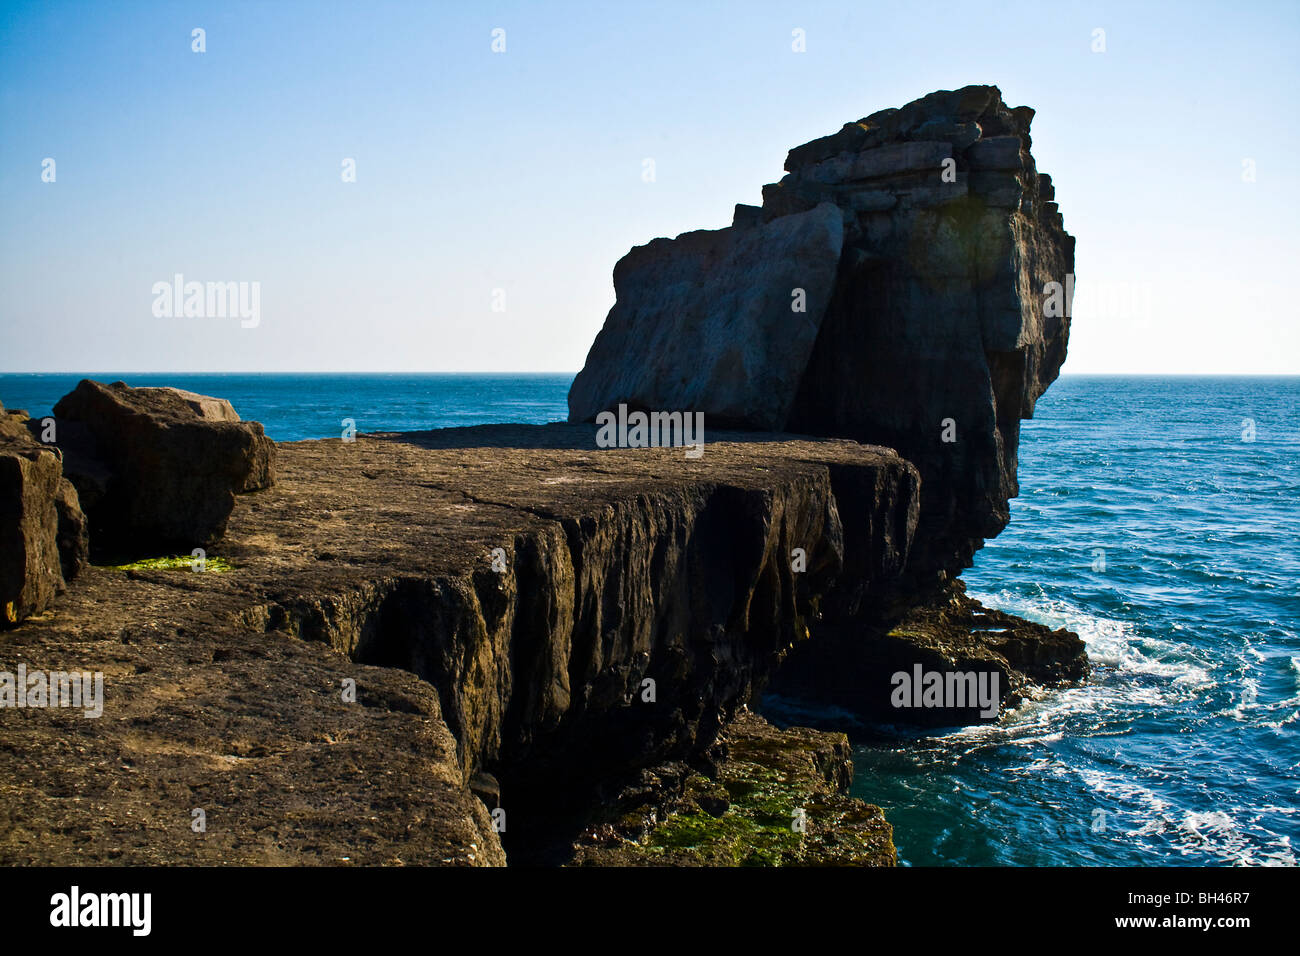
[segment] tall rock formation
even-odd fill
[[[719,425],[843,437],[894,448],[920,468],[921,515],[908,572],[913,587],[943,581],[969,565],[975,551],[1007,524],[1009,498],[1017,495],[1016,456],[1020,422],[1057,375],[1066,353],[1075,240],[1064,231],[1049,176],[1038,174],[1030,150],[1030,107],[1008,108],[993,85],[936,92],[898,109],[882,110],[789,152],[784,179],[764,188],[762,207],[738,206],[731,228],[690,233],[635,248],[615,267],[616,302],[569,394],[571,420],[584,421],[621,403],[647,410],[702,412]]]

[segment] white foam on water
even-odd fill
[[[1041,782],[1055,779],[1050,791],[1062,794],[1060,778],[1075,777],[1095,801],[1088,811],[1104,810],[1106,827],[1096,840],[1117,840],[1157,858],[1175,854],[1213,862],[1242,865],[1296,865],[1297,855],[1284,831],[1294,831],[1293,809],[1217,807],[1211,780],[1204,781],[1199,796],[1182,794],[1189,777],[1175,769],[1118,767],[1104,756],[1090,758],[1058,753],[1060,742],[1098,739],[1126,736],[1138,721],[1174,727],[1202,723],[1206,717],[1246,721],[1255,726],[1278,726],[1300,720],[1300,657],[1289,658],[1296,694],[1274,704],[1259,699],[1272,684],[1260,681],[1277,660],[1260,654],[1251,634],[1212,654],[1197,643],[1199,629],[1192,624],[1174,629],[1174,639],[1143,634],[1138,623],[1092,613],[1041,590],[1029,595],[1007,592],[971,595],[987,605],[1055,628],[1065,627],[1081,635],[1094,670],[1081,685],[1039,692],[994,723],[966,726],[929,739],[938,765],[953,773],[964,763],[979,771],[987,789],[1001,776]],[[985,752],[1012,746],[1025,758],[1012,764],[985,765]],[[1229,710],[1218,716],[1203,704],[1207,697],[1226,703]]]
[[[1079,686],[1047,690],[1033,699],[1028,699],[993,723],[965,726],[935,739],[945,744],[961,746],[965,755],[986,747],[1044,745],[1067,737],[1100,736],[1124,732],[1131,719],[1211,691],[1218,686],[1206,668],[1194,660],[1189,646],[1150,638],[1138,639],[1130,622],[1099,616],[1042,594],[1027,599],[1007,591],[993,595],[972,593],[972,597],[988,605],[1054,628],[1065,627],[1081,635],[1093,666],[1093,675]]]
[[[1136,782],[1131,778],[1095,768],[1081,767],[1071,769],[1091,792],[1099,798],[1099,808],[1105,810],[1111,817],[1119,819],[1130,818],[1135,822],[1146,821],[1129,833],[1133,835],[1142,834],[1165,819],[1171,804],[1154,791]]]
[[[1054,628],[1064,627],[1080,634],[1093,667],[1093,675],[1082,686],[1048,693],[1042,702],[1049,709],[1046,714],[1039,713],[1033,705],[1027,703],[1004,719],[1010,725],[1091,711],[1116,718],[1135,708],[1145,710],[1182,702],[1214,690],[1218,685],[1207,666],[1198,659],[1194,648],[1189,644],[1136,635],[1133,623],[1093,614],[1067,602],[1038,595],[1029,599],[1005,590],[993,595],[971,594],[982,603]]]
[[[1235,865],[1295,865],[1296,857],[1290,846],[1289,838],[1269,833],[1276,839],[1269,845],[1257,847],[1258,838],[1246,831],[1245,826],[1226,810],[1201,812],[1185,812],[1173,841],[1184,855],[1208,853]],[[1240,813],[1242,808],[1233,808],[1233,813]]]
[[[1284,835],[1278,838],[1276,850],[1262,856],[1261,861],[1263,865],[1296,866],[1298,858],[1294,849],[1291,845],[1289,836]]]
[[[1042,594],[1029,598],[1007,592],[989,595],[972,594],[983,603],[1052,627],[1065,627],[1081,635],[1093,666],[1093,675],[1080,686],[1049,691],[1040,699],[1026,702],[994,724],[963,728],[944,739],[964,742],[972,750],[991,745],[1050,743],[1063,737],[1097,737],[1124,733],[1131,722],[1211,693],[1220,688],[1205,657],[1189,644],[1138,635],[1130,622],[1103,617]],[[1236,865],[1296,865],[1296,853],[1288,837],[1269,829],[1269,808],[1200,810],[1175,807],[1170,799],[1121,770],[1063,765],[1066,772],[1076,774],[1098,800],[1098,808],[1106,811],[1110,830],[1117,830],[1158,852],[1171,847],[1183,856],[1201,856]],[[1258,724],[1264,715],[1276,717],[1282,725],[1300,719],[1300,657],[1290,659],[1297,695],[1279,703],[1261,703],[1252,643],[1244,639],[1240,650],[1220,665],[1245,670],[1231,712]],[[1032,760],[1011,773],[1035,776],[1060,775],[1055,761]]]
[[[1224,711],[1219,711],[1219,715],[1230,716],[1237,720],[1248,720],[1250,711],[1257,709],[1261,706],[1258,700],[1259,681],[1252,677],[1243,677],[1242,682],[1242,687],[1239,700],[1236,706]]]
[[[1215,716],[1225,716],[1237,721],[1264,728],[1277,730],[1300,719],[1300,658],[1292,657],[1288,660],[1295,693],[1291,696],[1278,701],[1268,702],[1259,700],[1260,681],[1251,675],[1241,678],[1241,693],[1237,705],[1217,712]],[[1259,665],[1266,665],[1271,660],[1263,655],[1253,655]]]
[[[1125,777],[1091,768],[1077,770],[1079,776],[1099,799],[1099,808],[1105,811],[1108,829],[1117,830],[1149,849],[1158,850],[1160,844],[1170,845],[1182,856],[1210,857],[1232,865],[1295,865],[1296,858],[1288,836],[1275,834],[1258,823],[1265,810],[1277,809],[1288,812],[1285,808],[1260,808],[1254,811],[1239,807],[1205,811],[1178,810],[1153,791]],[[1253,813],[1252,819],[1241,818]]]
[[[1300,657],[1290,657],[1289,662],[1295,685],[1296,693],[1290,698],[1282,701],[1275,705],[1275,709],[1281,709],[1294,708],[1291,713],[1276,721],[1265,722],[1261,725],[1275,730],[1300,719]]]

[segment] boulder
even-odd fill
[[[932,93],[899,109],[881,110],[789,152],[782,180],[764,187],[762,209],[739,206],[731,228],[651,242],[630,252],[614,271],[618,298],[570,392],[570,420],[586,420],[621,403],[653,410],[689,409],[727,426],[846,438],[895,448],[922,474],[921,515],[909,568],[915,586],[938,586],[967,566],[984,539],[998,534],[1009,519],[1008,499],[1017,494],[1016,464],[1019,424],[1058,373],[1066,353],[1070,316],[1044,308],[1049,282],[1072,290],[1074,239],[1064,232],[1050,177],[1038,174],[1030,152],[1032,108],[1008,108],[993,85]],[[791,283],[808,287],[807,314],[792,316],[784,312]],[[816,242],[808,233],[809,216],[817,216]]]
[[[228,401],[171,388],[132,388],[121,381],[108,385],[85,379],[55,405],[58,444],[64,453],[65,467],[89,519],[91,545],[97,553],[124,556],[208,546],[221,538],[236,495],[272,485],[275,447],[258,422],[243,422]]]
[[[63,476],[59,452],[33,439],[25,411],[6,411],[0,404],[0,627],[11,626],[50,607],[54,597],[85,563],[84,517],[80,510],[75,490]]]

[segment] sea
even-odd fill
[[[1093,665],[1092,677],[1082,686],[1049,692],[989,725],[920,732],[881,726],[855,732],[853,793],[885,809],[904,865],[1296,865],[1300,845],[1300,377],[1245,378],[1064,376],[1051,387],[1021,430],[1019,488],[1009,528],[985,546],[964,576],[971,593],[990,606],[1081,634]],[[170,385],[230,399],[243,418],[260,421],[276,441],[339,436],[350,418],[358,431],[411,430],[492,422],[546,422],[564,419],[571,375],[159,374],[87,373],[83,375],[0,374],[0,402],[41,417],[83,377],[141,385]]]

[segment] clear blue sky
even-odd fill
[[[457,370],[577,370],[613,299],[611,267],[632,246],[658,236],[727,225],[735,202],[758,203],[762,184],[780,179],[786,150],[878,109],[966,83],[997,83],[1010,103],[1036,107],[1034,150],[1040,170],[1053,174],[1067,229],[1078,238],[1079,295],[1067,372],[1300,373],[1300,314],[1292,281],[1299,261],[1300,3],[650,3],[0,2],[0,371]],[[155,318],[151,287],[178,272],[190,279],[259,281],[262,321],[246,330],[236,320]],[[206,30],[206,53],[191,52],[192,28]],[[345,157],[356,159],[357,182],[340,181]],[[43,158],[56,159],[56,182],[41,182]],[[506,52],[493,54],[491,31],[506,30]],[[1106,53],[1092,53],[1093,29],[1105,29]],[[806,53],[791,51],[793,29],[806,31]],[[492,312],[492,289],[505,289],[505,313]],[[656,182],[642,182],[643,159],[655,159]],[[1242,182],[1242,160],[1255,160],[1256,182]]]

